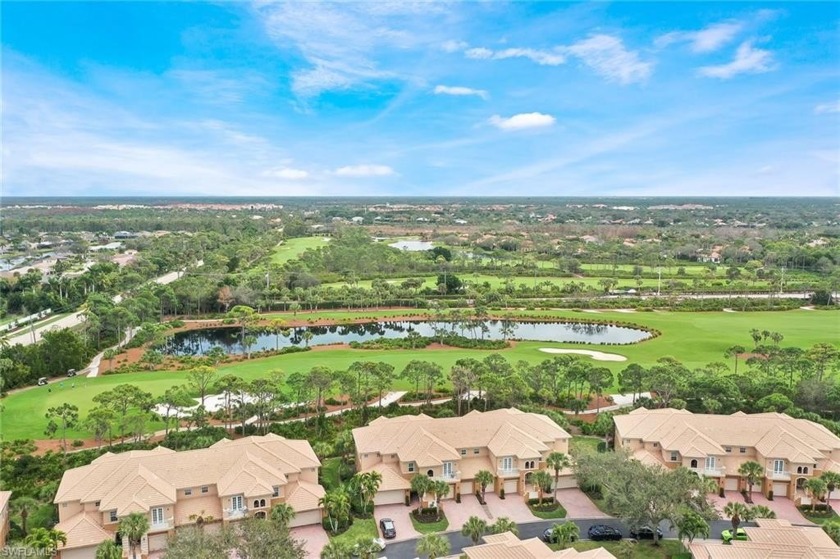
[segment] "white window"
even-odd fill
[[[502,465],[501,469],[507,471],[509,471],[513,469],[513,461],[512,457],[503,457],[502,460]]]
[[[152,525],[160,525],[164,524],[164,509],[161,507],[155,507],[151,509],[152,521]]]
[[[715,470],[716,468],[716,457],[714,456],[707,456],[705,460],[705,469],[708,470]]]
[[[410,472],[414,472],[415,470],[415,464],[413,461],[407,463],[407,471]]]
[[[443,476],[446,477],[452,477],[454,474],[454,470],[453,463],[451,462],[444,462],[443,465]]]
[[[467,449],[460,449],[460,455],[462,456],[466,456],[467,452]]]
[[[184,494],[185,496],[189,496],[192,495],[192,489],[190,488],[184,490]]]
[[[117,515],[117,511],[115,510],[111,510],[109,516],[109,521],[112,522],[117,522],[118,520]]]
[[[239,495],[231,497],[231,511],[241,511],[244,507],[243,500],[243,496]]]
[[[678,452],[671,452],[670,459],[672,461],[678,461]]]
[[[273,486],[273,491],[272,496],[275,497],[279,497],[280,487],[281,486]]]
[[[776,459],[778,460],[774,460],[773,471],[775,474],[779,474],[784,473],[784,460],[780,460]]]
[[[209,491],[209,487],[207,486],[202,486],[201,489],[201,493],[204,494],[208,493]]]

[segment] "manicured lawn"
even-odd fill
[[[320,471],[322,480],[322,484],[325,490],[329,491],[340,486],[341,482],[340,480],[339,469],[341,461],[342,460],[338,457],[324,459]]]
[[[574,456],[586,452],[597,452],[599,444],[604,442],[603,440],[597,437],[583,436],[573,436],[570,442],[570,454]]]
[[[681,542],[674,540],[661,540],[659,546],[654,546],[652,542],[646,541],[640,541],[636,543],[630,543],[629,539],[622,542],[617,542],[609,541],[605,542],[583,541],[576,542],[571,546],[578,551],[585,551],[602,547],[617,557],[621,556],[619,550],[621,545],[632,545],[634,552],[632,556],[635,559],[690,559],[691,555],[686,552]],[[554,549],[559,549],[559,546],[555,544],[549,544]]]
[[[663,356],[674,356],[691,369],[719,360],[732,367],[733,361],[724,357],[725,349],[738,343],[749,349],[754,346],[748,332],[754,327],[780,332],[784,335],[783,346],[809,347],[818,342],[835,343],[840,314],[830,311],[738,312],[649,312],[627,313],[611,312],[589,313],[571,310],[558,311],[518,311],[518,315],[555,320],[565,318],[624,321],[654,328],[663,334],[657,338],[632,345],[614,346],[536,342],[517,342],[514,347],[497,352],[513,363],[522,360],[534,364],[552,357],[538,349],[545,347],[591,349],[620,354],[628,358],[627,362],[598,362],[616,373],[632,363],[650,366]],[[186,371],[153,371],[103,376],[94,378],[77,377],[71,381],[54,382],[47,387],[35,387],[12,394],[1,400],[4,407],[0,428],[3,440],[26,438],[41,439],[47,422],[44,416],[48,408],[67,402],[78,406],[83,418],[93,405],[92,397],[121,383],[132,383],[158,397],[170,386],[187,383]],[[471,357],[481,359],[494,352],[454,348],[443,351],[431,349],[405,350],[358,350],[343,348],[297,353],[238,362],[220,367],[220,374],[231,373],[248,380],[266,376],[271,370],[280,369],[287,373],[305,372],[319,364],[335,370],[344,370],[354,361],[368,360],[388,362],[399,372],[413,359],[437,361],[447,373],[458,359]],[[299,313],[297,317],[343,319],[362,317],[373,319],[410,315],[427,316],[424,311],[398,310],[350,312],[332,310],[307,314]],[[408,382],[397,379],[393,388],[398,391],[412,388]],[[76,429],[67,434],[71,439],[89,436],[84,431]],[[270,316],[291,319],[292,313],[276,313]]]
[[[414,528],[418,532],[422,534],[442,532],[448,528],[449,524],[445,516],[445,508],[440,521],[429,523],[423,523],[419,522],[415,519],[413,514],[409,515]]]
[[[563,506],[558,503],[552,508],[545,505],[543,509],[539,509],[537,505],[529,505],[529,509],[533,515],[539,518],[547,520],[554,519],[561,519],[567,517],[567,512]]]
[[[836,521],[840,518],[832,506],[832,509],[826,512],[815,511],[814,513],[811,513],[810,508],[800,509],[800,511],[808,520],[821,525],[831,521]]]
[[[524,284],[529,288],[535,286],[535,276],[517,276],[503,277],[478,273],[467,273],[465,274],[457,274],[459,279],[467,284],[478,285],[487,282],[494,288],[504,285],[508,279],[512,281],[514,286]],[[536,276],[536,284],[547,282],[557,285],[562,286],[572,282],[589,286],[600,287],[598,283],[600,278],[596,277],[573,278],[569,277],[546,277]],[[424,279],[423,287],[435,288],[437,275],[420,275],[411,277]],[[619,287],[630,288],[635,288],[639,285],[633,278],[619,281]],[[642,279],[642,286],[652,287],[657,285],[657,279]],[[359,287],[370,288],[372,280],[360,280],[355,285]],[[385,280],[389,283],[397,285],[409,278],[392,278]],[[326,283],[323,287],[332,287],[336,288],[346,284],[346,282]]]
[[[356,518],[350,528],[343,533],[330,538],[332,541],[341,541],[353,544],[362,539],[373,539],[379,537],[374,518],[364,519],[360,519]]]
[[[277,264],[282,264],[297,257],[305,251],[311,248],[314,249],[326,245],[329,241],[319,235],[318,237],[309,237],[295,238],[286,240],[275,248],[271,258],[271,262]]]

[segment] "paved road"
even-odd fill
[[[39,342],[42,338],[44,333],[50,331],[74,327],[79,325],[83,322],[84,318],[82,313],[74,313],[56,321],[30,331],[27,327],[25,331],[7,338],[7,341],[10,346],[19,344],[24,346]],[[183,272],[178,271],[166,274],[151,281],[163,285],[169,284],[179,278]],[[122,295],[118,294],[113,297],[114,304],[122,301]],[[203,265],[203,261],[197,261],[196,267]]]
[[[386,549],[380,556],[390,559],[413,559],[419,556],[416,551],[417,539],[387,544]],[[543,532],[557,522],[563,522],[563,520],[548,520],[519,524],[520,539],[528,539],[542,536]],[[619,529],[628,537],[629,529],[620,521],[615,519],[570,519],[579,527],[581,535],[585,538],[589,527],[595,524],[606,524]],[[444,534],[450,542],[451,548],[451,554],[455,555],[461,553],[464,547],[472,545],[471,540],[457,531]],[[730,521],[716,520],[711,523],[710,539],[719,539],[720,532],[731,527]],[[677,538],[677,531],[670,531],[666,523],[661,526],[665,538]],[[753,526],[753,523],[742,523],[742,526]]]

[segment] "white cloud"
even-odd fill
[[[765,73],[774,69],[772,53],[767,50],[754,48],[751,41],[745,41],[738,48],[734,59],[730,62],[726,64],[701,67],[698,71],[700,75],[722,79],[728,79],[740,74],[748,73],[749,74]]]
[[[658,47],[662,47],[679,42],[688,42],[691,50],[697,53],[713,52],[732,41],[735,37],[744,27],[743,23],[737,22],[724,22],[710,25],[697,31],[677,31],[665,34],[656,39],[654,44]]]
[[[448,40],[443,43],[440,48],[445,52],[451,53],[460,51],[464,50],[468,47],[468,43],[463,41],[455,40]]]
[[[438,95],[440,94],[458,96],[477,96],[486,100],[488,97],[488,91],[459,86],[453,86],[437,85],[434,89],[434,93]]]
[[[282,167],[281,168],[273,169],[264,172],[263,176],[285,180],[302,180],[308,178],[309,174],[307,171],[298,169]]]
[[[606,34],[597,34],[563,49],[568,53],[578,57],[598,74],[610,81],[616,81],[622,84],[627,84],[645,81],[652,73],[653,63],[642,61],[637,52],[627,50],[620,39]]]
[[[815,107],[814,112],[816,114],[840,113],[840,100],[835,101],[827,103],[820,104]]]
[[[465,54],[466,57],[472,59],[488,59],[501,60],[515,58],[526,58],[539,65],[556,66],[565,63],[565,57],[557,52],[527,48],[511,48],[495,51],[482,47],[466,49]]]
[[[359,165],[347,166],[341,167],[335,170],[334,174],[343,177],[352,177],[356,178],[363,177],[380,177],[394,175],[395,173],[391,167],[383,165],[371,164],[361,164]]]
[[[514,115],[508,118],[504,118],[497,115],[492,116],[488,121],[493,125],[502,130],[511,131],[535,128],[542,128],[551,126],[555,124],[556,120],[553,116],[536,112],[531,113],[523,113]]]

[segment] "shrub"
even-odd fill
[[[71,444],[72,444],[73,447],[80,447],[84,445],[84,441],[80,440],[73,440]]]

